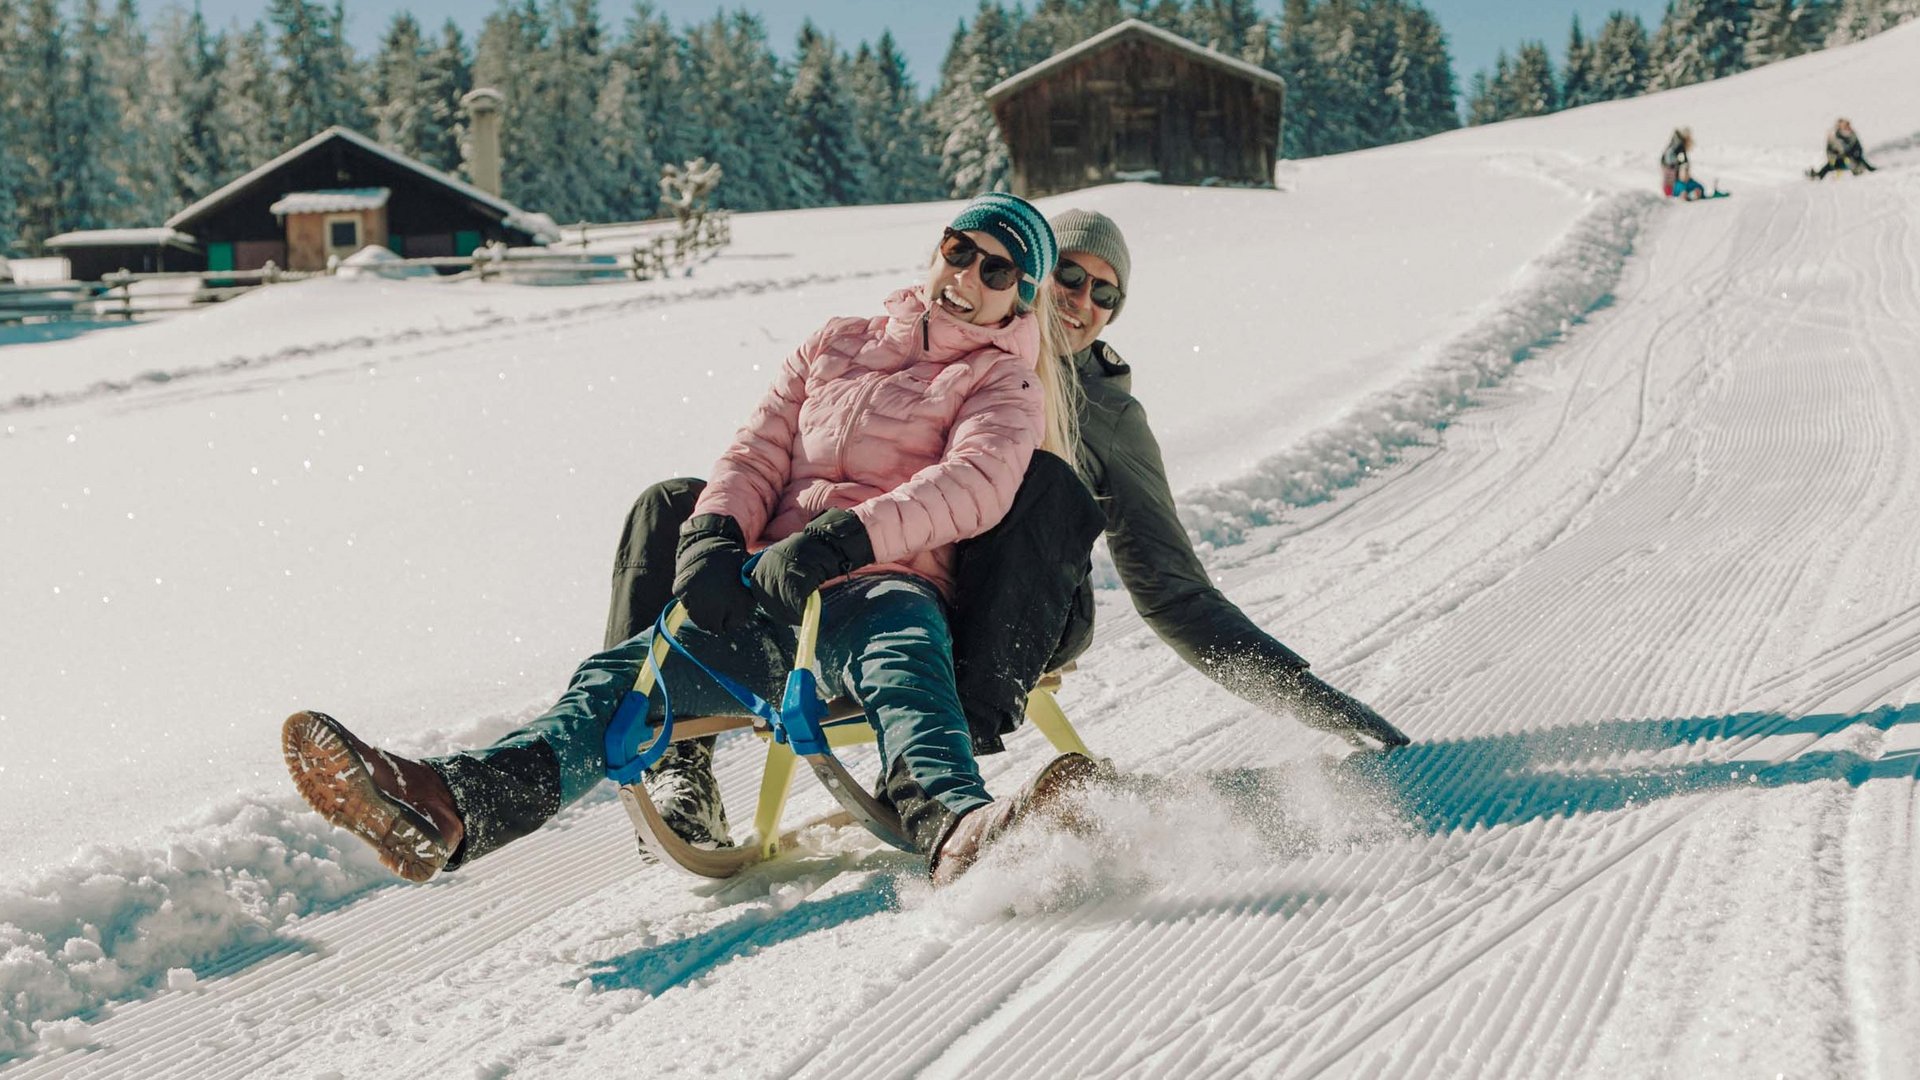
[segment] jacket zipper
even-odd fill
[[[846,452],[853,430],[873,393],[884,375],[876,372],[867,381],[856,400],[840,437],[836,460],[836,473],[842,477],[847,476]],[[930,311],[921,315],[923,351],[930,352]],[[919,356],[909,356],[909,364]]]

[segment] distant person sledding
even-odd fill
[[[1729,194],[1717,186],[1711,191],[1691,177],[1690,152],[1693,146],[1693,139],[1690,128],[1682,127],[1675,130],[1661,157],[1663,181],[1663,195],[1692,201],[1701,199],[1724,197]]]
[[[1840,118],[1826,138],[1826,162],[1820,168],[1806,170],[1809,178],[1817,180],[1825,178],[1827,174],[1842,168],[1855,175],[1876,170],[1866,159],[1860,139],[1847,118]]]

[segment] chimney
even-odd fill
[[[467,161],[470,177],[475,186],[497,197],[501,195],[500,113],[504,98],[498,90],[482,87],[471,91],[460,99],[469,112],[470,122]]]

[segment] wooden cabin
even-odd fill
[[[557,230],[545,215],[530,214],[492,194],[399,153],[349,129],[335,125],[210,194],[168,219],[167,228],[191,235],[204,251],[207,272],[259,269],[269,262],[285,270],[321,270],[332,256],[345,257],[365,245],[382,245],[404,257],[467,255],[493,241],[519,247],[557,239]]]
[[[1129,19],[989,88],[986,96],[1011,154],[1013,193],[1031,198],[1124,179],[1195,185],[1272,186],[1286,90],[1284,79],[1255,65],[1226,56],[1145,22]]]

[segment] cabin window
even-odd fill
[[[334,249],[348,249],[357,250],[359,246],[359,223],[357,219],[337,219],[328,221],[328,247]]]
[[[1077,154],[1080,144],[1080,134],[1081,126],[1077,116],[1056,114],[1050,118],[1049,129],[1049,146],[1052,153],[1058,156],[1073,156]]]

